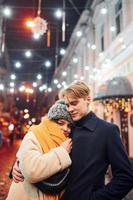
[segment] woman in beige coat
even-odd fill
[[[19,167],[24,177],[24,181],[16,183],[13,180],[6,200],[56,200],[60,199],[61,194],[53,196],[42,193],[34,184],[35,183],[48,178],[49,177],[66,168],[71,165],[71,160],[69,154],[72,147],[72,140],[67,138],[70,133],[70,128],[71,118],[68,112],[65,104],[61,101],[57,101],[51,108],[48,113],[48,118],[44,118],[44,120],[39,125],[32,128],[32,126],[30,130],[26,135],[23,140],[17,153],[17,158],[19,161]],[[45,142],[43,148],[39,141],[42,140]]]

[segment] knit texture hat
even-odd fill
[[[57,101],[56,101],[54,105],[49,109],[48,114],[48,118],[53,120],[64,119],[70,122],[71,123],[72,123],[72,119],[68,111],[67,112],[67,107],[64,101],[63,100],[59,100]]]

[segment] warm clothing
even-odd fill
[[[8,200],[51,200],[51,196],[47,195],[44,194],[35,187],[33,183],[41,181],[66,168],[71,165],[71,160],[68,153],[67,152],[64,148],[60,146],[61,147],[52,148],[49,152],[44,154],[41,146],[35,135],[35,134],[31,131],[27,133],[22,142],[18,152],[17,155],[20,165],[20,169],[25,178],[23,182],[16,183],[13,181],[11,185],[7,199]],[[59,128],[56,129],[50,126],[48,132],[51,133],[51,129],[55,131],[55,134],[57,129]],[[57,194],[57,198],[54,199],[58,199],[58,195]],[[47,130],[46,126],[44,129]],[[44,130],[43,133],[45,134]]]
[[[67,107],[64,100],[63,99],[59,99],[61,100],[56,101],[54,105],[49,109],[48,114],[48,118],[53,120],[64,119],[70,122],[71,124],[73,121],[67,109]]]
[[[61,129],[59,125],[54,121],[50,120],[46,117],[45,117],[42,122],[38,125],[35,125],[31,126],[30,131],[32,131],[35,135],[41,145],[42,148],[44,153],[50,152],[48,151],[52,148],[54,148],[60,146],[61,143],[65,141],[68,137],[67,138]],[[41,134],[44,133],[46,134]]]
[[[72,163],[70,179],[66,191],[61,199],[64,200],[117,200],[121,200],[130,190],[133,186],[133,172],[127,155],[121,141],[118,127],[99,118],[91,111],[88,115],[75,124],[75,127],[73,131],[73,147],[71,155]],[[104,184],[105,174],[110,163],[112,169],[113,177],[110,183],[105,186]]]

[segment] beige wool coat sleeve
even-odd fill
[[[38,141],[35,136],[32,132],[28,132],[30,133],[27,133],[22,142],[18,151],[17,156],[20,162],[20,168],[25,178],[23,182],[15,183],[13,180],[9,191],[9,192],[6,200],[47,200],[47,196],[38,189],[31,183],[34,183],[46,178],[49,177],[57,172],[62,170],[67,167],[71,165],[71,160],[68,153],[67,152],[63,147],[58,147],[53,149],[49,152],[45,154],[43,154],[41,147]]]
[[[20,163],[20,169],[23,175],[28,182],[33,183],[34,183],[47,178],[71,165],[71,160],[66,150],[62,147],[61,146],[56,148],[51,149],[48,153],[43,154],[41,147],[38,141],[35,136],[32,132],[29,132],[24,138],[19,149],[18,154],[17,152],[17,157]]]

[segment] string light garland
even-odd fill
[[[122,96],[111,96],[98,98],[94,98],[94,101],[98,101],[103,104],[103,105],[105,109],[104,111],[105,115],[112,112],[113,110],[117,110],[122,111],[127,113],[132,111],[130,110],[133,110],[133,95],[128,95],[126,96],[122,95],[124,96],[120,95]]]
[[[131,104],[133,99],[123,97],[123,98],[108,99],[104,100],[103,99],[103,104],[105,107],[107,112],[109,112],[115,109],[116,110],[120,110],[126,112],[130,112],[131,110]]]
[[[112,121],[113,123],[113,113],[118,111],[120,115],[120,120],[121,132],[122,140],[124,145],[127,150],[127,152],[129,151],[128,138],[128,113],[131,113],[133,110],[133,95],[123,95],[119,96],[112,96],[97,98],[94,99],[94,103],[96,101],[98,101],[103,104],[104,108],[104,115],[105,119],[106,119],[110,118]]]

